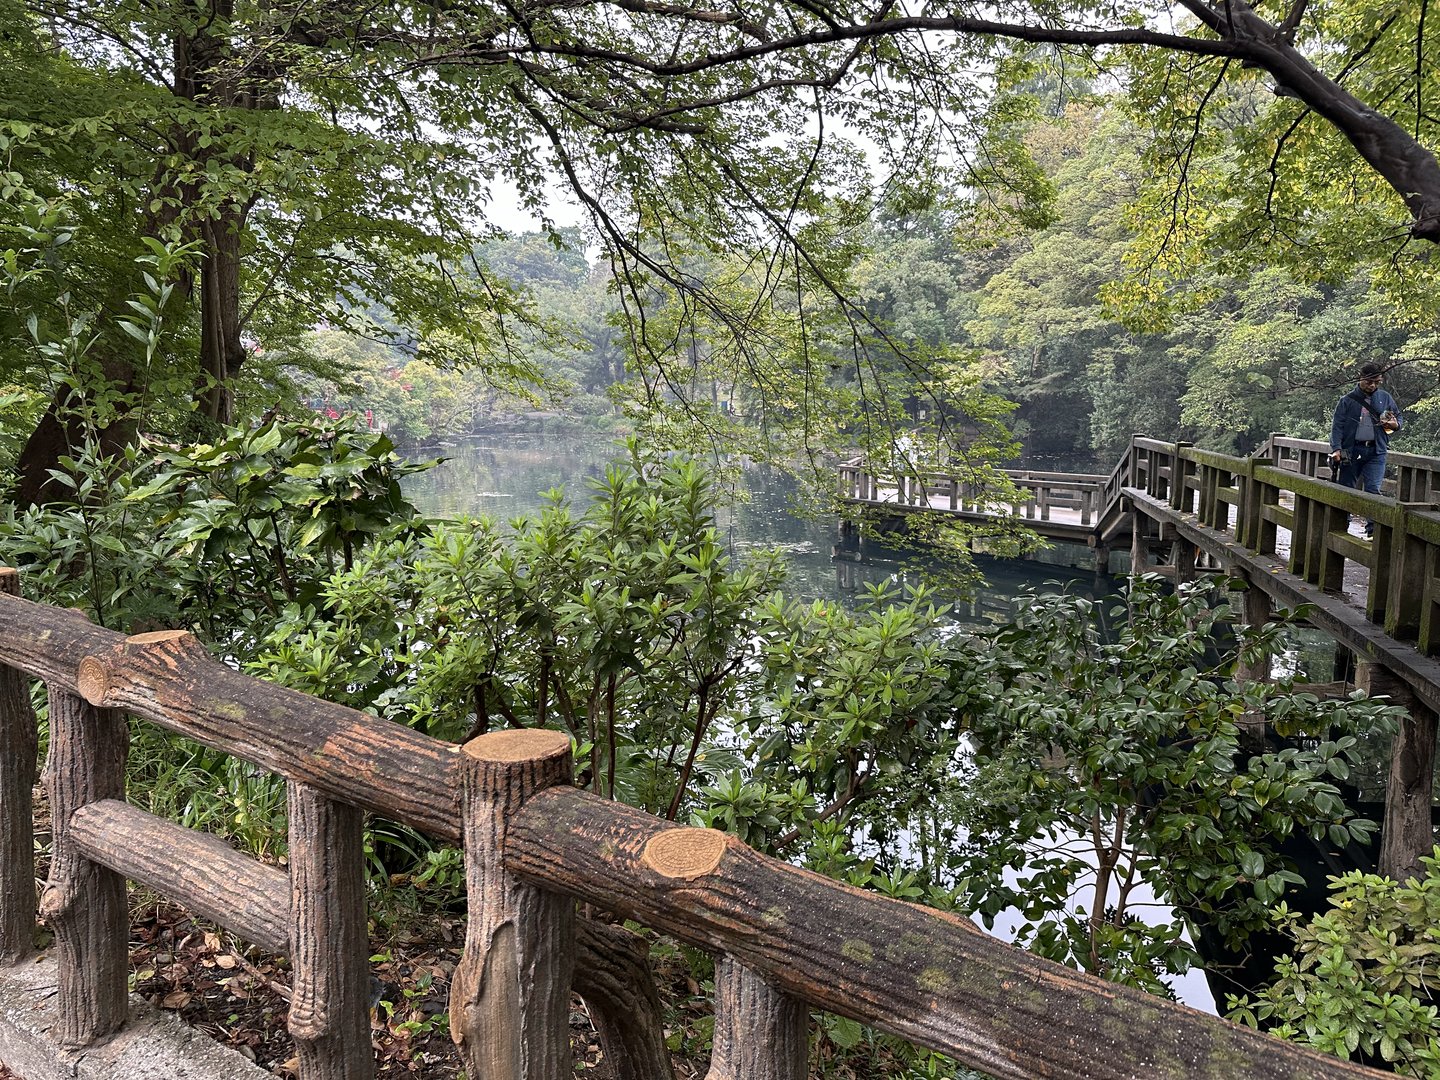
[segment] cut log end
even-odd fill
[[[171,629],[144,633],[129,636],[126,640],[126,647],[147,647],[180,641],[194,637],[188,631]]]
[[[570,738],[561,732],[542,729],[526,728],[500,731],[483,735],[465,744],[461,749],[465,756],[476,761],[503,764],[554,759],[568,755],[571,748]]]
[[[657,834],[648,841],[642,854],[642,863],[663,877],[688,881],[714,873],[727,849],[727,839],[725,834],[716,830],[690,827],[680,827]]]
[[[0,593],[16,596],[21,596],[19,571],[12,567],[0,566]]]
[[[94,657],[87,656],[80,661],[76,681],[76,687],[81,697],[92,706],[102,707],[111,684],[109,668],[104,662]]]

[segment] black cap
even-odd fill
[[[1382,375],[1383,371],[1381,366],[1372,362],[1364,364],[1360,369],[1359,374],[1359,378],[1365,378]]]

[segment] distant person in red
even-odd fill
[[[1375,363],[1367,363],[1361,367],[1356,388],[1340,398],[1335,410],[1330,441],[1332,466],[1338,483],[1349,488],[1361,486],[1367,492],[1378,495],[1383,480],[1389,436],[1404,425],[1396,402],[1382,387],[1385,372]],[[1366,522],[1365,536],[1373,537],[1373,521]]]

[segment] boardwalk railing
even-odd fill
[[[1413,642],[1426,656],[1440,653],[1440,488],[1440,460],[1414,455],[1389,455],[1398,475],[1394,497],[1343,488],[1329,481],[1328,447],[1322,443],[1272,436],[1254,456],[1240,457],[1142,438],[1133,440],[1138,463],[1127,491],[1160,500],[1178,512],[1194,514],[1202,526],[1231,534],[1250,553],[1282,559],[1289,572],[1328,593],[1343,591],[1347,562],[1365,568],[1364,616],[1396,640]],[[1373,541],[1350,533],[1351,517],[1374,521]]]
[[[127,940],[125,878],[139,881],[263,948],[289,954],[294,976],[289,1023],[304,1080],[362,1080],[375,1074],[368,1029],[362,814],[371,811],[464,847],[470,913],[464,955],[452,982],[452,1030],[471,1077],[557,1080],[571,1075],[567,1010],[572,984],[585,993],[577,966],[576,899],[652,926],[718,955],[714,1077],[800,1079],[805,1072],[809,1010],[828,1010],[946,1054],[998,1077],[1356,1077],[1381,1075],[1159,999],[1049,963],[987,936],[966,919],[866,893],[763,855],[717,831],[678,826],[570,786],[569,738],[543,729],[494,732],[459,748],[353,710],[247,677],[216,661],[186,632],[123,635],[93,626],[80,615],[0,594],[0,838],[0,951],[13,963],[29,950],[36,912],[33,882],[16,859],[31,846],[30,791],[36,768],[35,727],[24,680],[43,679],[49,694],[54,854],[40,909],[54,930],[59,972],[57,1043],[77,1049],[100,1043],[126,1023]],[[289,870],[255,863],[211,837],[153,817],[125,802],[126,713],[246,760],[289,782]],[[17,575],[5,571],[0,578],[13,595]]]
[[[1003,508],[1018,518],[1050,522],[1054,509],[1076,514],[1080,523],[1089,526],[1097,520],[1104,503],[1106,476],[1025,470],[1004,470],[1003,475],[1013,484],[1029,494],[1025,499],[1009,503],[998,503],[994,495],[982,486],[939,471],[888,473],[873,471],[858,458],[838,465],[841,498],[849,501],[876,503],[891,509],[936,509],[977,516],[993,516]]]
[[[1130,495],[1138,491],[1179,513],[1194,513],[1207,528],[1230,532],[1252,553],[1282,557],[1291,572],[1327,592],[1341,592],[1347,562],[1366,568],[1369,581],[1363,607],[1366,617],[1398,640],[1412,642],[1427,656],[1440,652],[1440,459],[1401,453],[1387,455],[1397,479],[1387,482],[1388,494],[1374,496],[1332,484],[1328,444],[1276,434],[1250,456],[1229,455],[1136,434],[1109,476],[1011,471],[1004,475],[1032,493],[1028,502],[1002,507],[953,476],[931,473],[909,476],[873,472],[858,458],[838,466],[841,499],[886,510],[954,512],[979,519],[1009,512],[1056,536],[1071,530],[1095,546],[1106,544],[1128,514]],[[1373,543],[1348,532],[1351,516],[1375,522]]]

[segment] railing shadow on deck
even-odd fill
[[[0,834],[31,846],[30,789],[36,772],[35,726],[23,680],[42,679],[49,691],[54,858],[40,907],[54,931],[60,975],[58,1045],[79,1049],[103,1041],[126,1023],[127,940],[125,878],[142,883],[265,949],[290,955],[294,981],[289,1023],[304,1080],[362,1080],[375,1074],[369,1036],[362,817],[371,811],[464,847],[470,913],[464,955],[452,983],[452,1029],[471,1077],[554,1080],[571,1075],[567,1013],[576,954],[576,899],[648,925],[718,956],[714,1077],[799,1079],[805,1075],[808,1011],[825,1009],[940,1052],[997,1077],[1355,1077],[1383,1075],[1040,959],[986,935],[964,918],[866,893],[763,855],[721,832],[675,825],[571,786],[569,737],[537,729],[493,733],[458,748],[377,718],[242,675],[215,659],[187,632],[123,635],[94,626],[79,614],[24,601],[10,571],[0,598]],[[209,836],[153,817],[125,802],[126,713],[248,761],[287,779],[290,809],[289,871],[255,862]],[[0,952],[12,963],[27,952],[35,927],[34,887],[27,867],[0,877]]]

